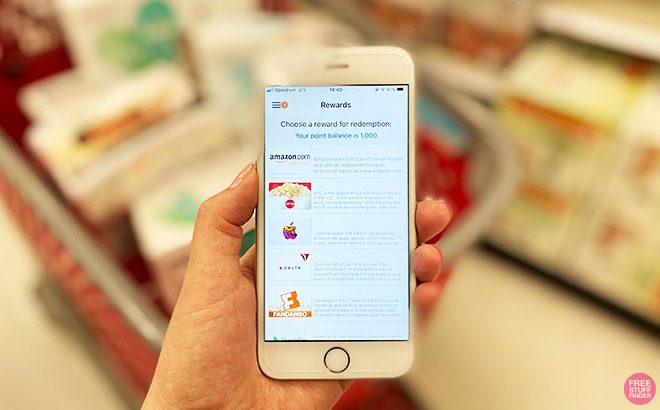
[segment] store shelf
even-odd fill
[[[660,329],[660,317],[652,311],[647,302],[632,297],[628,290],[624,288],[624,284],[618,278],[604,276],[603,272],[599,272],[592,269],[587,269],[577,264],[574,258],[568,258],[561,260],[554,258],[545,258],[526,251],[514,242],[488,232],[485,236],[485,242],[493,248],[544,273],[556,278],[570,286],[585,292],[610,305],[614,306],[636,318],[640,318],[645,322]]]
[[[431,81],[438,81],[454,89],[484,101],[490,102],[495,100],[502,90],[502,79],[497,70],[486,66],[481,66],[460,56],[455,53],[440,46],[427,46],[414,50],[414,56],[418,67],[427,77]]]
[[[623,2],[618,0],[582,0],[574,1],[557,0],[544,3],[540,9],[539,18],[539,27],[542,31],[571,38],[583,42],[660,62],[660,3],[636,0]]]

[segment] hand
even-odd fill
[[[310,409],[329,409],[348,386],[350,381],[284,381],[271,379],[262,374],[258,366],[256,354],[257,339],[255,278],[256,266],[256,254],[253,246],[242,258],[238,257],[243,233],[241,226],[249,220],[257,204],[258,190],[258,178],[255,165],[250,163],[238,176],[229,188],[204,202],[199,211],[192,242],[190,258],[182,289],[171,319],[160,355],[155,375],[142,409],[221,409],[291,408],[291,403],[304,403],[304,407]],[[436,236],[449,222],[451,213],[447,205],[440,201],[423,201],[418,204],[416,212],[417,240],[421,245],[414,252],[413,267],[418,279],[423,282],[415,289],[414,302],[421,313],[429,311],[440,295],[440,286],[432,281],[440,271],[443,256],[435,246],[422,243]]]

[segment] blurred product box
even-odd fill
[[[170,66],[156,66],[137,75],[115,82],[100,84],[90,82],[88,90],[82,86],[73,93],[71,98],[65,97],[67,93],[58,94],[59,80],[45,80],[42,93],[41,83],[35,83],[26,91],[25,108],[38,121],[27,131],[27,145],[49,171],[64,194],[79,205],[92,222],[102,219],[125,200],[126,193],[139,188],[141,175],[147,176],[148,167],[152,166],[152,174],[163,168],[168,161],[163,156],[173,154],[168,152],[167,145],[183,146],[182,140],[185,136],[173,126],[162,126],[158,134],[151,133],[135,138],[141,132],[177,113],[193,101],[194,95],[189,79],[179,70]],[[180,152],[194,152],[196,146],[191,148]],[[64,79],[61,83],[67,83],[70,79]],[[49,103],[40,106],[39,101]],[[107,194],[100,195],[105,190],[109,190]],[[154,149],[157,153],[149,156]]]
[[[179,57],[179,48],[181,28],[177,15],[174,1],[158,0],[54,0],[67,45],[76,66],[85,77],[99,79],[111,78],[138,71],[154,63],[176,62]]]
[[[100,87],[107,83],[87,79],[76,69],[65,71],[56,75],[52,75],[22,89],[18,96],[20,107],[32,123],[61,121],[66,118],[75,117],[77,113],[67,111],[67,108],[76,104],[80,104],[93,97]]]
[[[258,121],[254,120],[260,117],[261,103],[259,99],[261,93],[255,72],[255,65],[263,52],[270,52],[285,47],[355,44],[358,40],[355,31],[327,17],[313,13],[278,15],[251,13],[213,19],[188,32],[191,58],[202,96],[216,101],[223,111],[232,117],[237,123],[242,124],[245,132],[256,138]]]
[[[648,64],[633,58],[559,40],[545,38],[534,43],[523,52],[507,73],[505,97],[498,103],[497,111],[501,121],[515,139],[524,173],[521,189],[509,208],[496,223],[491,235],[496,242],[547,267],[562,270],[556,265],[574,262],[564,253],[573,254],[581,241],[585,220],[591,213],[590,204],[603,182],[603,175],[609,175],[612,161],[618,154],[614,149],[621,117],[629,109],[647,75]]]
[[[188,258],[191,240],[198,209],[204,200],[227,188],[243,167],[257,158],[258,150],[253,146],[243,144],[230,150],[215,154],[206,160],[186,168],[180,174],[141,194],[131,206],[130,215],[141,253],[145,258],[155,279],[163,302],[166,308],[171,311],[179,294]],[[245,231],[254,227],[254,220],[244,227]]]
[[[249,13],[259,11],[259,0],[173,0],[179,17],[180,24],[187,30],[220,16],[234,14]]]
[[[213,155],[235,144],[237,138],[231,126],[231,122],[222,114],[214,104],[208,103],[188,108],[181,112],[146,130],[84,169],[70,180],[65,192],[70,200],[77,205],[87,220],[99,224],[125,213],[129,202],[146,189],[161,183],[165,179],[176,174],[181,167]]]
[[[23,87],[32,82],[69,68],[71,64],[64,43],[61,30],[51,0],[0,0],[0,108],[0,128],[20,144],[22,140],[23,133],[28,124],[28,120],[18,106],[17,96]]]
[[[508,62],[518,53],[531,37],[534,31],[536,17],[535,12],[536,0],[448,0],[441,29],[444,43],[451,48],[471,58],[490,65],[501,66]]]
[[[225,113],[231,115],[234,120],[246,129],[259,122],[254,120],[260,116],[259,91],[253,79],[253,68],[254,60],[260,49],[285,30],[284,18],[276,16],[264,15],[255,13],[227,18],[214,19],[191,30],[188,36],[191,60],[198,78],[201,96],[215,101]]]
[[[660,111],[660,71],[656,73],[644,88],[638,101],[622,122],[621,141],[617,148],[621,155],[612,163],[613,172],[605,192],[595,209],[593,223],[587,233],[585,245],[578,261],[578,271],[582,272],[595,282],[599,282],[606,291],[657,316],[660,312],[660,209],[660,123],[657,118]]]
[[[53,0],[65,35],[67,44],[76,66],[86,78],[105,79],[112,78],[141,70],[155,63],[178,63],[182,60],[181,37],[183,32],[207,20],[223,15],[257,11],[258,5],[257,0]]]
[[[440,23],[441,12],[446,2],[445,0],[360,0],[364,7],[383,31],[390,36],[399,40],[418,40],[431,35],[433,31],[436,31]]]

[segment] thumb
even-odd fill
[[[232,288],[239,278],[239,254],[243,233],[241,226],[247,222],[251,217],[257,204],[258,192],[258,177],[255,163],[251,161],[238,175],[228,188],[203,202],[199,209],[194,231],[188,267],[186,274],[186,280],[201,281],[207,285],[227,287]]]

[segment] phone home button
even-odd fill
[[[336,373],[340,373],[346,370],[350,363],[350,357],[348,353],[343,349],[339,347],[335,347],[330,349],[325,353],[324,360],[325,365],[331,372]]]

